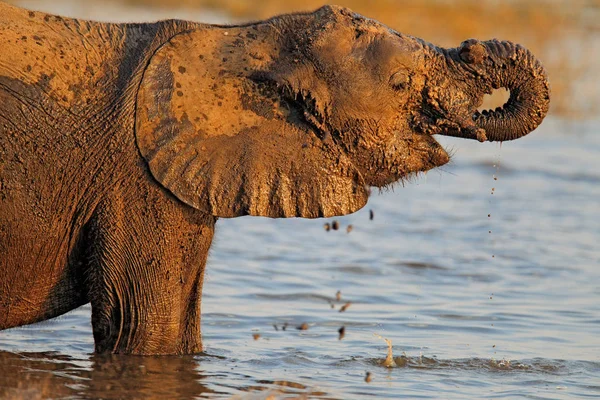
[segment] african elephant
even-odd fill
[[[181,354],[201,352],[200,309],[203,274],[216,220],[244,215],[315,218],[349,214],[366,205],[370,187],[383,187],[411,175],[448,163],[449,155],[432,137],[433,133],[487,141],[508,141],[529,133],[541,123],[549,106],[549,87],[544,69],[529,51],[510,42],[469,40],[452,49],[444,49],[396,31],[341,7],[327,6],[310,13],[284,15],[255,23],[226,26],[172,20],[140,24],[110,24],[63,18],[0,4],[0,298],[0,330],[53,318],[91,301],[95,351],[140,354]],[[493,111],[477,112],[484,94],[502,86],[511,90],[507,105]]]

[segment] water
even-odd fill
[[[241,399],[294,398],[348,399],[353,398],[515,398],[548,399],[600,398],[600,203],[600,121],[580,122],[549,117],[536,132],[514,143],[484,144],[449,138],[438,138],[454,155],[452,162],[380,195],[374,194],[363,211],[338,219],[340,230],[326,232],[322,225],[333,220],[277,220],[246,218],[219,221],[209,260],[203,298],[204,355],[181,357],[94,356],[89,305],[49,322],[0,332],[0,398],[237,398]],[[392,341],[396,368],[382,367],[389,348],[377,334]],[[344,339],[339,340],[338,328],[345,326]],[[371,372],[371,382],[365,382],[365,372]],[[351,302],[344,313],[339,310],[345,303]],[[306,322],[308,330],[295,329]]]

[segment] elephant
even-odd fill
[[[366,205],[371,188],[381,188],[449,162],[448,154],[432,135],[444,135],[484,141],[506,141],[519,138],[536,129],[548,112],[550,92],[546,71],[528,49],[508,41],[467,39],[456,48],[441,48],[338,6],[325,6],[313,12],[289,14],[247,24],[213,25],[175,20],[146,23],[102,23],[60,17],[0,3],[0,206],[0,330],[46,320],[91,302],[95,352],[147,355],[191,354],[201,352],[200,309],[204,271],[217,219],[244,216],[321,218],[351,214]],[[478,111],[484,95],[502,87],[511,90],[507,104],[494,110]]]

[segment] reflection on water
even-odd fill
[[[157,357],[100,356],[95,355],[84,361],[56,353],[15,353],[0,351],[0,398],[40,399],[45,398],[97,398],[110,399],[114,398],[135,399],[164,398],[162,399],[212,397],[227,395],[228,391],[219,392],[203,385],[203,381],[208,378],[201,371],[203,362],[211,362],[216,357],[206,356]],[[261,398],[275,395],[279,397],[288,394],[299,393],[312,396],[323,397],[326,393],[312,390],[305,385],[291,381],[259,380],[240,389],[245,392],[261,392]],[[247,398],[246,393],[236,397]],[[248,377],[238,376],[240,380]]]
[[[353,215],[337,219],[342,229],[326,232],[322,221],[245,218],[219,221],[208,265],[203,304],[203,333],[206,354],[189,357],[124,357],[92,355],[93,346],[88,305],[53,321],[0,332],[0,398],[240,398],[437,398],[505,398],[568,399],[600,396],[600,287],[599,208],[600,187],[600,123],[568,121],[551,117],[533,134],[512,144],[482,144],[441,137],[440,141],[455,154],[452,163],[370,199],[366,208]],[[382,367],[388,348],[374,333],[393,340],[396,368]],[[342,340],[338,331],[345,328]]]
[[[4,384],[0,389],[0,398],[20,397],[24,399],[39,398],[117,398],[153,398],[151,397],[178,398],[215,394],[214,391],[202,385],[203,378],[199,370],[200,364],[192,357],[139,357],[93,356],[84,361],[56,353],[13,353],[0,351],[0,373]]]
[[[237,393],[232,399],[318,398],[327,399],[336,397],[316,387],[313,380],[308,385],[290,380],[258,379],[254,376],[236,373],[234,369],[227,372],[228,384],[218,390],[210,389],[210,383],[224,378],[225,373],[215,376],[206,375],[202,370],[203,365],[216,362],[219,358],[207,356],[159,357],[94,356],[85,361],[56,353],[15,353],[0,351],[0,398],[7,399],[81,398],[86,399],[142,399],[157,398],[172,399],[183,398],[230,397],[232,392]],[[458,384],[461,378],[469,380],[476,390],[482,390],[487,386],[492,386],[495,379],[519,380],[519,384],[511,390],[515,394],[521,394],[527,391],[527,386],[545,386],[545,391],[549,393],[564,391],[571,394],[599,391],[600,385],[588,384],[570,391],[567,382],[573,383],[571,376],[575,373],[587,375],[588,380],[600,372],[600,362],[537,359],[518,361],[474,358],[446,360],[420,355],[411,357],[405,354],[394,358],[395,365],[391,368],[382,367],[383,358],[354,358],[327,365],[324,379],[333,378],[337,370],[347,370],[357,366],[366,370],[370,376],[369,382],[361,382],[358,377],[353,377],[354,384],[366,396],[375,394],[366,383],[371,384],[377,389],[377,380],[393,382],[394,370],[403,370],[402,379],[422,379],[430,384],[434,379],[443,377]],[[443,382],[431,395],[422,397],[439,398]],[[344,394],[341,398],[350,398],[352,395]],[[334,378],[328,385],[336,385]],[[359,390],[354,395],[362,395]]]

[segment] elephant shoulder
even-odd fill
[[[106,81],[106,75],[117,69],[113,61],[123,39],[121,26],[60,17],[40,12],[31,11],[0,3],[0,40],[2,44],[2,50],[0,54],[0,78],[4,83],[0,88],[7,90],[6,81],[14,81],[34,88],[45,93],[55,101],[66,107],[78,103],[84,104],[97,96],[93,89],[101,81]]]

